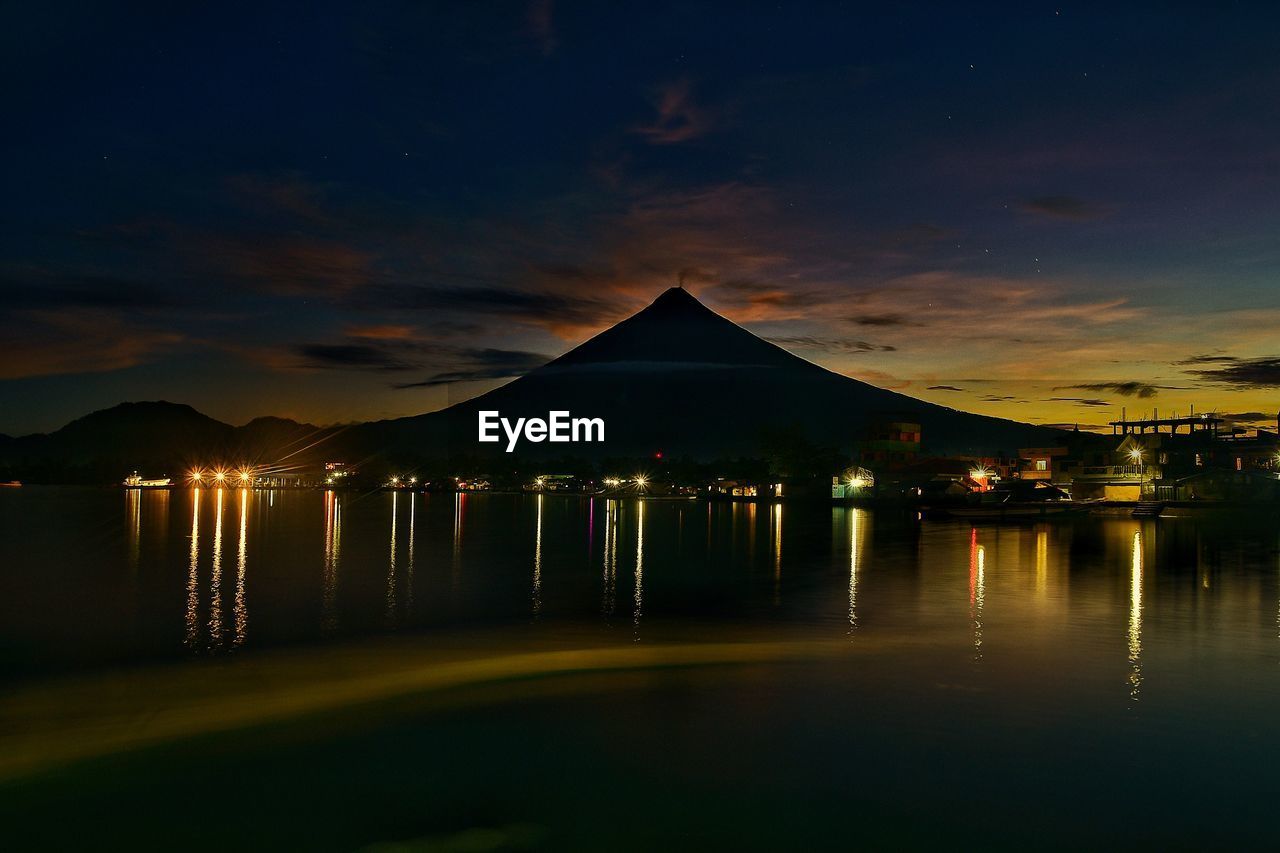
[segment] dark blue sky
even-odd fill
[[[233,6],[124,12],[112,6],[10,10],[3,30],[5,186],[0,261],[0,432],[43,430],[122,399],[178,399],[233,423],[272,413],[321,423],[409,414],[438,408],[533,367],[633,311],[679,280],[713,308],[805,356],[842,372],[950,405],[1027,420],[1100,424],[1118,410],[1218,408],[1246,423],[1273,417],[1280,393],[1280,16],[1265,4],[1179,9],[1034,3],[966,11],[947,4],[868,9],[855,5],[475,3]]]

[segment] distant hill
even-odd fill
[[[604,418],[607,427],[603,444],[520,444],[516,458],[531,459],[681,456],[705,459],[760,455],[767,436],[785,431],[849,456],[871,422],[906,419],[922,424],[925,453],[987,455],[1060,442],[1068,435],[1063,431],[963,412],[916,399],[840,375],[785,351],[713,312],[682,288],[671,288],[644,309],[542,367],[478,398],[426,415],[326,429],[265,416],[238,428],[207,417],[189,406],[160,401],[127,403],[85,416],[50,434],[0,440],[0,478],[15,476],[53,482],[109,482],[136,468],[148,475],[180,477],[187,468],[219,459],[227,464],[312,464],[328,457],[357,462],[462,458],[516,461],[498,445],[477,443],[477,411],[498,410],[505,418],[545,417],[550,410],[568,410],[576,416]]]
[[[239,465],[273,462],[326,432],[313,426],[279,418],[259,418],[239,428],[208,417],[188,405],[160,401],[128,402],[81,417],[53,433],[32,435],[0,441],[0,460],[8,475],[48,482],[111,482],[136,469],[148,476],[182,477],[190,467],[214,464]]]
[[[357,426],[346,438],[366,453],[502,455],[502,447],[476,443],[478,410],[497,410],[505,417],[545,417],[549,410],[568,410],[576,416],[603,417],[607,425],[604,445],[520,444],[524,455],[608,457],[687,454],[699,458],[753,455],[769,430],[800,430],[811,440],[850,453],[871,422],[898,419],[921,422],[926,452],[987,454],[1062,441],[1064,431],[962,412],[895,393],[827,370],[762,339],[705,307],[683,288],[670,288],[643,310],[531,373],[477,398],[435,413]]]

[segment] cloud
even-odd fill
[[[1106,407],[1111,405],[1109,401],[1101,399],[1093,398],[1065,397],[1051,397],[1044,400],[1046,402],[1070,402],[1080,406],[1091,407]]]
[[[1120,381],[1074,384],[1070,385],[1056,386],[1053,390],[1109,391],[1125,397],[1134,397],[1145,399],[1156,396],[1160,390],[1189,390],[1188,386],[1177,386],[1159,385],[1138,381]]]
[[[463,347],[404,337],[356,336],[343,343],[312,343],[296,345],[292,353],[301,360],[280,366],[294,368],[397,372],[431,369],[435,371],[424,380],[392,384],[394,388],[430,387],[455,382],[515,377],[545,364],[551,359],[543,353],[485,347]]]
[[[714,291],[718,303],[738,310],[740,316],[744,309],[754,316],[761,313],[758,309],[785,313],[825,303],[829,298],[825,293],[809,290],[800,290],[763,281],[740,279],[731,279],[716,284]]]
[[[411,339],[416,335],[413,327],[407,325],[387,324],[375,325],[350,326],[344,331],[348,337],[390,340],[400,340]]]
[[[1271,427],[1276,427],[1277,413],[1273,412],[1249,411],[1250,412],[1230,413],[1219,413],[1218,416],[1231,423],[1256,424],[1266,424]]]
[[[684,80],[675,82],[661,91],[656,103],[657,115],[651,123],[635,128],[636,132],[644,136],[653,144],[669,144],[682,142],[699,137],[709,130],[711,122],[708,114],[693,102],[690,83]]]
[[[1245,359],[1226,356],[1200,356],[1183,363],[1212,364],[1219,366],[1200,369],[1193,369],[1186,372],[1202,380],[1217,384],[1245,388],[1261,388],[1280,387],[1280,357],[1266,357]]]
[[[446,311],[477,314],[487,318],[500,317],[536,323],[550,327],[558,325],[590,325],[619,318],[620,306],[605,296],[601,297],[544,291],[538,292],[500,286],[442,286],[385,284],[361,289],[344,301],[348,307],[361,310],[378,310],[435,312]]]
[[[1185,360],[1174,362],[1175,365],[1227,364],[1237,362],[1241,360],[1234,356],[1219,354],[1203,354],[1192,356]]]
[[[460,351],[456,356],[472,363],[471,367],[440,372],[420,381],[393,384],[392,388],[403,389],[438,386],[458,382],[514,378],[546,364],[549,359],[546,355],[530,352],[488,348]]]
[[[395,351],[372,345],[346,344],[305,344],[297,346],[296,351],[304,360],[304,365],[308,367],[327,368],[363,369],[398,371],[413,369],[419,365],[401,358]]]
[[[882,314],[857,315],[846,318],[852,322],[864,326],[881,327],[904,326],[914,325],[901,314],[889,313]]]
[[[965,389],[951,385],[933,385],[926,387],[926,390],[934,390],[954,392],[963,392]]]
[[[149,362],[184,342],[184,336],[177,332],[130,321],[113,313],[99,309],[50,311],[24,311],[0,324],[0,380],[64,374],[111,372]]]
[[[815,349],[831,352],[845,353],[888,352],[896,351],[895,347],[888,345],[881,345],[859,340],[851,340],[836,338],[829,338],[807,335],[795,335],[791,336],[772,336],[765,339],[780,346],[807,349]]]
[[[1046,195],[1023,199],[1019,203],[1019,209],[1026,213],[1058,219],[1085,221],[1103,218],[1111,213],[1111,209],[1101,205],[1094,204],[1074,196],[1062,195]]]

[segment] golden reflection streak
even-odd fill
[[[782,504],[776,503],[771,506],[773,534],[774,580],[774,605],[780,604],[781,565],[782,543]]]
[[[392,491],[392,498],[389,555],[389,566],[387,578],[386,603],[386,619],[389,625],[394,627],[396,623],[396,564],[398,497],[398,491]]]
[[[211,670],[159,665],[127,674],[128,689],[121,689],[121,675],[86,677],[21,687],[7,695],[3,709],[5,726],[0,726],[0,780],[9,780],[79,761],[194,737],[289,721],[299,717],[418,694],[427,696],[471,685],[509,683],[522,679],[683,666],[728,666],[794,660],[839,659],[848,653],[847,641],[757,641],[610,646],[541,650],[451,658],[429,657],[417,650],[389,648],[384,644],[351,647],[351,665],[327,670],[315,667],[313,652],[302,656],[279,651],[247,658],[234,669]]]
[[[637,532],[636,559],[634,579],[634,604],[633,625],[637,632],[634,638],[638,642],[638,628],[642,613],[643,597],[643,554],[645,501],[637,500]]]
[[[532,585],[532,612],[535,617],[539,615],[542,607],[541,592],[542,550],[542,537],[544,497],[541,493],[536,496],[536,513],[535,542]]]
[[[341,531],[341,501],[333,490],[325,492],[325,542],[324,565],[322,584],[322,626],[325,631],[337,630],[338,622],[336,604],[337,581],[340,553]]]
[[[243,646],[247,636],[247,607],[245,586],[246,576],[247,541],[246,535],[247,531],[248,490],[244,487],[240,491],[240,520],[237,559],[237,573],[234,606],[234,631],[233,646]]]
[[[849,509],[850,528],[850,564],[849,585],[848,618],[849,634],[858,628],[857,612],[858,576],[863,547],[864,510],[853,508]]]
[[[192,503],[192,523],[187,585],[186,631],[185,642],[188,647],[194,647],[198,640],[199,634],[198,605],[198,565],[199,515],[202,491],[194,487],[191,491]]]
[[[977,527],[971,529],[970,554],[970,613],[975,661],[980,661],[982,657],[983,610],[985,595],[985,548],[977,542]]]
[[[617,528],[618,524],[617,501],[612,499],[606,499],[605,538],[603,552],[603,562],[604,572],[603,581],[602,612],[606,617],[614,613],[616,604],[617,564]]]
[[[140,562],[141,495],[141,489],[132,488],[126,490],[127,511],[129,519],[128,528],[128,557],[130,569],[133,574],[137,573]]]
[[[1038,597],[1042,599],[1046,596],[1047,590],[1048,535],[1048,531],[1044,529],[1036,530],[1036,592]]]
[[[1141,657],[1142,651],[1142,618],[1143,562],[1143,545],[1141,531],[1137,529],[1133,536],[1131,556],[1130,591],[1128,633],[1128,658],[1131,670],[1129,677],[1131,701],[1138,701],[1143,678]]]
[[[455,495],[455,508],[452,551],[452,562],[451,566],[452,578],[452,587],[455,593],[458,585],[461,559],[461,546],[464,520],[466,495],[458,491]]]
[[[212,547],[212,562],[210,592],[210,614],[209,623],[210,645],[215,648],[221,644],[223,637],[223,630],[221,606],[221,567],[222,527],[225,490],[220,486],[216,491],[216,501],[215,524]]]
[[[410,515],[408,537],[408,561],[405,579],[406,590],[405,603],[406,613],[412,614],[414,593],[415,550],[416,506],[416,492],[410,492]]]

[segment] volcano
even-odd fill
[[[545,417],[550,410],[565,410],[577,417],[604,418],[605,442],[597,444],[519,444],[520,456],[576,456],[592,458],[665,455],[705,459],[755,455],[769,430],[788,430],[812,442],[848,454],[875,422],[907,421],[921,424],[925,453],[988,455],[1062,441],[1063,431],[968,413],[919,400],[832,372],[764,340],[706,307],[682,287],[668,289],[646,308],[544,366],[479,397],[430,414],[360,425],[347,434],[367,454],[413,453],[418,456],[503,455],[503,446],[477,442],[477,412],[496,409],[504,418]]]

